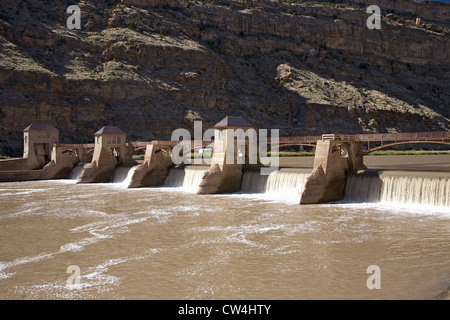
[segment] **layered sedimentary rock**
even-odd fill
[[[20,155],[22,151],[22,129],[35,121],[50,123],[59,128],[62,143],[90,143],[92,132],[103,125],[117,125],[128,133],[131,140],[168,140],[172,131],[181,127],[191,129],[193,120],[202,120],[205,127],[211,126],[226,115],[239,115],[264,128],[279,128],[281,135],[306,135],[330,132],[341,133],[449,130],[450,126],[449,114],[450,88],[450,45],[448,31],[448,4],[419,4],[413,1],[380,1],[383,17],[381,30],[369,30],[366,26],[366,1],[307,2],[289,3],[274,1],[218,1],[209,3],[154,0],[100,0],[94,4],[80,1],[82,30],[66,29],[68,1],[49,2],[30,0],[0,6],[0,154]]]

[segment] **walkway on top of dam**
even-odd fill
[[[364,157],[364,163],[369,170],[392,171],[402,171],[403,173],[412,172],[423,172],[434,173],[438,176],[443,173],[450,176],[450,154],[423,154],[421,155],[369,155]],[[305,169],[305,171],[312,169],[314,164],[314,156],[303,156],[301,157],[280,157],[279,160],[280,167],[287,168],[294,168]]]
[[[438,132],[423,132],[401,133],[387,133],[365,134],[324,134],[321,136],[307,136],[285,137],[279,137],[279,147],[294,145],[314,146],[319,140],[355,140],[363,143],[365,147],[365,154],[382,149],[397,145],[408,144],[415,143],[413,144],[425,143],[450,145],[450,131],[442,131]]]
[[[386,133],[364,134],[324,134],[320,136],[300,136],[278,137],[278,147],[295,146],[308,146],[315,147],[318,140],[355,140],[364,143],[365,154],[392,146],[408,144],[437,144],[450,145],[450,131],[441,131],[437,132],[422,132],[400,133]],[[169,148],[176,146],[181,141],[172,141],[155,140],[151,141],[133,141],[128,144],[133,147],[135,152],[145,149],[147,145],[151,144]],[[191,145],[195,148],[204,148],[213,145],[214,141],[202,141],[192,140]],[[57,144],[58,146],[67,148],[74,147],[94,148],[94,144]],[[267,141],[270,145],[272,142],[269,137]]]

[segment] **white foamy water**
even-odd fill
[[[117,172],[117,183],[103,184],[70,184],[63,181],[39,181],[0,184],[0,206],[0,298],[7,299],[308,299],[434,299],[449,288],[450,264],[450,215],[437,208],[436,202],[423,211],[402,206],[389,207],[383,203],[375,181],[357,178],[346,187],[354,186],[354,202],[348,200],[333,204],[300,206],[298,201],[307,173],[283,169],[267,177],[259,177],[252,173],[245,173],[241,192],[225,195],[197,195],[195,191],[206,168],[172,169],[164,188],[147,188],[129,189],[116,187],[126,179],[125,172]],[[417,202],[432,198],[439,201],[425,185],[429,182],[434,190],[447,199],[447,185],[441,181],[386,179],[387,190],[405,190],[407,184],[413,190],[424,190],[421,197],[399,198]],[[382,277],[382,290],[370,290],[366,287],[367,267],[374,264],[380,266]],[[81,270],[80,285],[74,289],[67,288],[67,267],[76,264]]]
[[[450,178],[428,177],[402,176],[396,176],[380,175],[372,173],[366,173],[368,174],[352,175],[348,177],[344,200],[349,201],[379,203],[390,205],[417,207],[427,208],[434,207],[438,207],[445,211],[446,210],[450,211]]]
[[[196,193],[202,179],[204,173],[207,171],[208,167],[198,166],[189,166],[185,167],[179,167],[171,169],[162,187],[175,188],[187,192]]]
[[[117,167],[115,171],[113,179],[113,183],[118,184],[123,187],[127,188],[131,182],[132,177],[137,167],[137,166],[128,167],[130,166],[126,167]]]
[[[75,165],[75,166],[72,170],[70,174],[69,179],[74,180],[78,180],[82,172],[84,167],[84,163],[82,163]]]
[[[261,175],[259,170],[251,170],[244,173],[240,193],[241,196],[264,200],[273,200],[286,201],[290,203],[298,203],[306,181],[306,179],[309,174],[295,169],[283,169],[272,172],[268,175]],[[179,167],[171,169],[164,183],[163,187],[170,188],[175,188],[179,190],[191,193],[196,193],[200,184],[203,175],[208,168],[200,166],[189,166],[185,167]]]
[[[241,193],[246,194],[250,194],[260,199],[284,201],[291,203],[299,203],[301,195],[303,191],[306,180],[309,174],[295,169],[281,169],[270,173],[269,175],[261,175],[259,170],[252,170],[244,173],[241,189]]]

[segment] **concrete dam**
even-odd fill
[[[0,181],[44,180],[49,179],[76,179],[78,183],[115,183],[125,188],[152,187],[175,188],[188,192],[200,194],[240,193],[260,194],[263,199],[283,199],[303,205],[340,201],[373,202],[394,202],[448,207],[450,199],[450,177],[430,177],[426,175],[410,176],[393,175],[380,171],[368,170],[364,163],[364,156],[368,154],[370,143],[373,149],[404,143],[435,143],[450,144],[450,132],[402,134],[396,136],[344,135],[327,134],[317,137],[282,137],[267,140],[268,145],[282,146],[291,145],[315,145],[314,163],[310,169],[280,167],[267,174],[261,174],[261,169],[267,161],[261,159],[266,155],[256,154],[257,162],[250,163],[252,143],[247,139],[237,142],[236,129],[247,130],[254,127],[245,120],[237,117],[227,117],[214,126],[213,141],[190,142],[183,147],[190,152],[196,146],[213,148],[209,165],[196,165],[174,164],[171,154],[180,141],[127,142],[126,133],[115,127],[104,127],[94,133],[94,144],[58,144],[58,129],[48,125],[31,125],[24,130],[24,156],[20,159],[14,159],[0,162]],[[140,164],[132,158],[136,150],[145,150],[144,159]]]

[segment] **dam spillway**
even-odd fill
[[[344,199],[340,202],[351,203],[371,203],[428,206],[450,208],[450,177],[443,177],[429,176],[425,173],[419,173],[415,175],[374,171],[369,171],[348,174]],[[258,169],[249,169],[244,172],[240,191],[231,194],[242,195],[253,195],[263,200],[275,200],[288,203],[298,203],[309,173],[307,170],[295,168],[282,168],[266,176],[261,175]],[[161,188],[167,189],[171,188],[181,191],[195,194],[198,188],[203,175],[207,170],[208,166],[179,166],[171,169]],[[121,184],[126,188],[132,173],[136,166],[131,167],[117,167],[114,177],[114,183]],[[71,173],[76,175],[81,169],[77,167]]]
[[[112,183],[120,183],[124,188],[128,188],[128,187],[131,182],[132,176],[137,167],[138,166],[123,166],[121,167],[117,167],[114,173],[113,179]]]
[[[420,176],[379,174],[376,172],[366,172],[359,174],[350,174],[348,177],[344,200],[348,202],[388,203],[392,204],[409,205],[430,206],[446,208],[450,209],[450,177],[435,177],[422,175]]]
[[[61,179],[78,177],[78,183],[98,183],[119,182],[126,188],[169,186],[174,187],[174,177],[168,177],[171,166],[190,165],[184,153],[189,149],[192,151],[200,146],[210,148],[214,139],[210,167],[203,172],[192,172],[180,169],[170,174],[187,176],[191,190],[197,189],[197,194],[212,194],[245,192],[294,197],[300,192],[299,204],[304,205],[339,201],[344,198],[348,175],[355,171],[367,170],[363,157],[369,153],[369,141],[394,141],[395,146],[399,143],[430,143],[449,144],[449,132],[416,133],[393,135],[381,135],[377,137],[346,134],[324,134],[320,137],[280,137],[276,129],[268,139],[267,131],[261,130],[257,133],[254,125],[239,117],[229,115],[213,126],[214,136],[205,140],[203,135],[197,140],[188,139],[165,141],[137,142],[128,142],[126,133],[116,127],[106,126],[94,133],[94,144],[58,144],[58,130],[51,126],[38,126],[31,125],[24,130],[24,157],[0,163],[0,181],[44,180]],[[312,171],[307,178],[301,173],[300,183],[295,176],[280,169],[278,156],[265,154],[271,145],[271,153],[276,154],[280,146],[305,145],[315,147],[315,157]],[[144,161],[139,164],[133,158],[133,153],[145,149]],[[261,168],[262,177],[258,177],[247,170]],[[364,150],[363,141],[368,138],[368,150]],[[272,171],[278,169],[277,173],[268,174]],[[200,128],[194,124],[194,131]],[[180,158],[180,146],[183,151]],[[197,179],[201,180],[197,187]]]
[[[381,173],[377,171],[367,171],[359,174],[350,173],[347,178],[344,198],[340,202],[367,203],[373,203],[407,205],[430,206],[450,209],[450,177],[439,177],[427,176],[423,173],[417,173],[417,176],[385,173]],[[297,203],[304,188],[309,173],[302,170],[290,168],[284,168],[270,174],[269,176],[262,176],[256,171],[249,171],[244,173],[242,185],[240,193],[244,193],[265,194],[265,198],[271,200],[278,200]]]
[[[80,163],[76,165],[75,165],[72,170],[69,176],[69,179],[74,180],[78,180],[83,170],[84,164],[85,163]]]
[[[266,175],[261,175],[258,169],[249,169],[244,172],[240,191],[229,194],[250,195],[260,195],[264,199],[270,200],[277,199],[282,199],[289,202],[298,202],[309,172],[294,168],[283,168]],[[207,170],[208,166],[182,166],[171,169],[162,187],[165,188],[175,188],[181,191],[196,193],[199,187],[203,175]]]
[[[310,172],[306,172],[303,170],[292,168],[283,168],[272,172],[268,175],[260,175],[259,170],[249,170],[244,173],[240,193],[247,194],[261,194],[263,199],[272,200],[283,200],[289,202],[298,203],[306,182],[306,180]]]
[[[189,192],[196,193],[200,184],[202,177],[209,167],[205,166],[179,166],[171,169],[167,177],[164,182],[163,187],[173,188],[177,188],[183,191]]]

